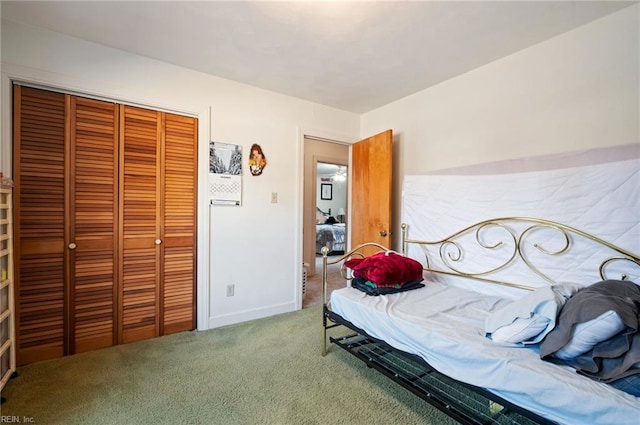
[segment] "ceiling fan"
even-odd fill
[[[347,171],[346,167],[340,166],[338,167],[338,171],[335,173],[334,178],[337,181],[346,181],[347,177]]]

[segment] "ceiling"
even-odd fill
[[[220,77],[356,113],[364,113],[536,44],[638,2],[596,1],[439,1],[394,1],[384,2],[362,1],[256,1],[221,2],[217,1],[81,1],[1,1],[1,18],[55,31]]]
[[[329,163],[317,162],[317,175],[334,175],[338,173],[345,174],[347,167],[341,165]]]

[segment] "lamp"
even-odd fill
[[[338,213],[336,217],[337,217],[340,222],[340,223],[344,223],[345,219],[345,212],[344,208],[340,208]]]

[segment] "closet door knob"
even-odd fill
[[[160,245],[162,243],[161,239],[156,239],[155,243],[156,245]]]
[[[69,249],[73,250],[78,246],[74,243],[70,243],[68,246]]]

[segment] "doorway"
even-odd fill
[[[346,250],[347,242],[348,214],[348,179],[349,145],[323,140],[305,137],[304,142],[304,193],[303,232],[303,260],[306,279],[303,289],[302,308],[308,307],[322,302],[321,261],[320,248],[328,244],[332,255],[338,255]],[[328,281],[340,280],[339,270],[331,272]],[[344,279],[340,282],[344,286]]]
[[[345,217],[359,217],[349,224],[345,249],[367,242],[376,242],[384,246],[392,248],[392,221],[393,143],[393,130],[387,130],[351,144],[346,144],[304,137],[303,234],[303,264],[307,274],[307,278],[311,278],[318,273],[315,262],[315,213],[317,192],[325,192],[327,197],[332,193],[330,188],[317,187],[317,162],[333,164],[348,164],[351,168],[348,178],[348,200],[349,210]],[[303,288],[302,306],[305,307]]]

